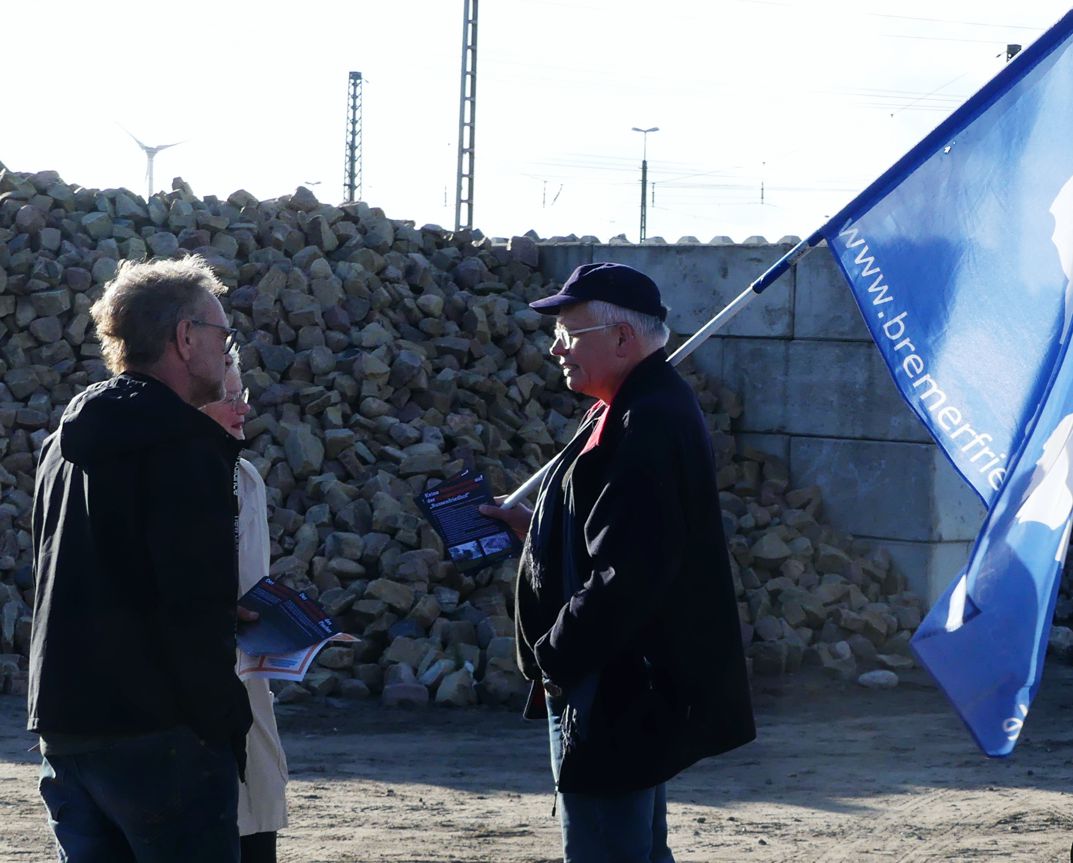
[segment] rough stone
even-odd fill
[[[1065,626],[1055,625],[1051,627],[1048,640],[1048,652],[1057,657],[1067,660],[1073,659],[1073,629]]]
[[[355,660],[355,654],[352,648],[345,646],[339,646],[329,645],[320,651],[317,657],[317,663],[325,668],[336,669],[347,669],[352,667]]]
[[[770,569],[776,569],[787,559],[791,556],[792,551],[780,537],[773,533],[766,533],[751,547],[752,557],[757,565]]]
[[[276,696],[277,703],[285,705],[297,703],[308,700],[312,697],[312,693],[308,689],[297,683],[288,683]]]
[[[429,699],[428,688],[419,683],[412,683],[397,683],[385,685],[381,694],[381,703],[386,707],[406,707],[415,708],[427,706]]]
[[[476,703],[477,695],[472,675],[469,669],[462,668],[445,676],[436,691],[436,703],[458,707],[465,707]]]
[[[302,424],[293,428],[290,434],[285,438],[284,447],[288,465],[296,478],[302,478],[314,475],[320,471],[323,463],[325,451],[323,443],[316,437],[308,426]]]
[[[381,600],[390,608],[401,614],[409,612],[414,602],[414,589],[409,585],[400,583],[384,578],[371,581],[367,587],[364,596],[368,599]]]
[[[899,683],[899,678],[893,671],[885,670],[874,670],[864,673],[858,677],[857,682],[861,686],[872,689],[890,689],[896,687]]]

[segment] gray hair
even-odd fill
[[[609,325],[620,323],[629,324],[639,338],[649,347],[653,349],[665,347],[671,333],[666,324],[657,317],[615,305],[606,301],[594,300],[588,302],[587,306],[596,322]]]
[[[161,260],[147,263],[121,261],[115,277],[105,286],[103,294],[90,309],[106,364],[113,373],[152,366],[162,357],[169,342],[174,340],[178,321],[196,314],[209,297],[224,294],[226,289],[215,276],[202,257],[192,255],[178,260]]]

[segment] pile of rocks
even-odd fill
[[[820,487],[791,488],[787,464],[773,455],[738,445],[731,433],[731,423],[743,410],[737,395],[718,386],[708,387],[700,375],[688,373],[710,426],[719,461],[718,486],[738,598],[743,637],[753,674],[777,675],[798,670],[803,665],[817,666],[841,680],[856,679],[863,671],[908,669],[914,665],[907,645],[925,610],[921,599],[907,589],[905,576],[895,570],[888,553],[840,532],[824,523]]]
[[[0,631],[0,683],[7,692],[24,690],[30,622],[30,517],[36,454],[71,396],[106,375],[87,311],[122,260],[198,252],[230,289],[224,304],[243,337],[241,357],[255,412],[247,424],[248,457],[265,478],[269,494],[272,574],[318,598],[358,641],[326,648],[304,683],[281,688],[283,701],[319,694],[378,695],[387,703],[515,703],[527,690],[513,662],[513,562],[466,575],[446,561],[441,541],[418,513],[413,495],[467,465],[484,472],[495,490],[512,490],[570,438],[581,408],[548,355],[551,323],[526,305],[556,288],[539,273],[539,246],[532,235],[494,243],[475,231],[451,231],[388,218],[367,204],[323,205],[306,189],[263,203],[242,190],[225,199],[195,197],[182,180],[147,201],[126,190],[92,190],[66,184],[53,171],[29,175],[0,170]],[[784,464],[759,452],[737,453],[730,424],[742,409],[735,397],[693,374],[692,378],[719,448],[722,497],[741,603],[743,630],[755,674],[781,674],[811,661],[845,677],[873,667],[897,668],[907,663],[906,642],[921,609],[887,559],[822,525],[819,489],[791,489]]]

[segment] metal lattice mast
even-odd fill
[[[464,0],[464,12],[459,123],[457,180],[456,195],[455,229],[473,229],[474,172],[475,164],[475,116],[477,53],[477,30],[478,0]]]
[[[350,71],[349,76],[349,88],[347,126],[347,134],[343,198],[344,202],[353,202],[362,198],[362,72]]]

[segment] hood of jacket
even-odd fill
[[[135,451],[167,445],[171,441],[198,436],[218,437],[238,444],[217,422],[184,401],[168,386],[149,376],[132,372],[126,372],[93,385],[72,399],[64,412],[57,432],[62,458],[83,467],[96,461],[112,459]]]

